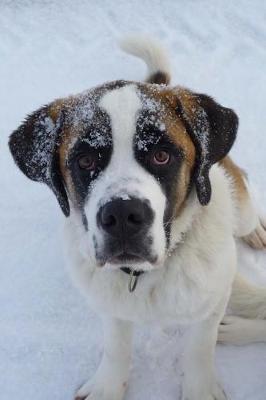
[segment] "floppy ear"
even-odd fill
[[[179,97],[177,109],[178,114],[185,126],[196,148],[196,164],[194,174],[194,178],[198,199],[202,205],[207,205],[211,197],[211,186],[209,178],[209,171],[213,164],[225,157],[230,150],[235,140],[238,126],[238,118],[234,111],[228,108],[223,107],[217,103],[209,96],[202,94],[193,94],[189,92],[183,93]]]
[[[68,199],[63,180],[60,170],[58,148],[62,132],[63,118],[63,112],[53,102],[51,105],[45,106],[30,115],[20,127],[12,133],[9,139],[9,147],[15,161],[18,166],[27,177],[35,181],[46,183],[52,190],[56,196],[60,206],[65,216],[69,216],[70,212]]]

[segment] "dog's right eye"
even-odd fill
[[[169,163],[171,157],[169,152],[165,150],[159,150],[154,153],[153,158],[152,160],[153,164],[158,165],[165,165]]]
[[[78,164],[80,169],[84,170],[88,170],[91,171],[95,169],[96,163],[95,155],[91,154],[84,154],[86,155],[81,155],[78,159]]]

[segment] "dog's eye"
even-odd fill
[[[81,169],[85,170],[89,170],[90,171],[95,169],[96,162],[95,157],[95,156],[91,154],[87,154],[85,155],[81,155],[78,159],[78,164],[80,168]]]
[[[156,165],[165,165],[169,163],[170,159],[170,153],[168,151],[164,150],[159,150],[154,153],[153,156],[152,162]]]

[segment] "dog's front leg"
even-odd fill
[[[104,319],[104,350],[102,360],[94,377],[83,385],[77,393],[76,400],[121,400],[123,397],[126,389],[129,373],[132,342],[132,323],[116,319]]]
[[[215,374],[214,359],[215,347],[217,339],[218,327],[221,320],[224,314],[226,302],[224,300],[217,310],[207,319],[192,326],[188,333],[186,346],[184,354],[184,370],[183,393],[182,400],[226,400],[227,398],[224,392],[217,382]]]

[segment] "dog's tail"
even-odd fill
[[[252,319],[266,319],[266,288],[259,287],[250,283],[243,277],[238,273],[234,281],[233,286],[232,294],[229,302],[229,306],[232,310],[234,314],[244,317]]]
[[[168,56],[166,51],[159,41],[153,39],[148,36],[140,35],[135,35],[133,36],[129,36],[124,39],[120,42],[120,46],[124,51],[137,57],[142,59],[146,64],[148,68],[148,77],[146,78],[146,82],[151,83],[168,85],[170,82],[170,64]]]

